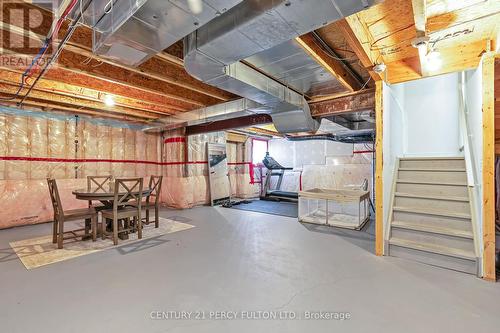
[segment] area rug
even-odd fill
[[[21,261],[28,270],[82,256],[112,248],[115,248],[132,243],[149,239],[172,233],[194,228],[194,226],[189,224],[178,222],[170,219],[160,218],[159,228],[155,228],[153,223],[144,227],[143,232],[142,239],[137,239],[137,233],[133,233],[129,234],[129,239],[125,240],[119,240],[118,246],[114,246],[111,239],[102,240],[99,236],[95,242],[78,239],[65,241],[63,249],[57,249],[57,244],[52,244],[52,235],[45,236],[13,242],[9,243]]]
[[[296,202],[274,201],[258,200],[254,200],[248,203],[243,203],[236,205],[229,208],[235,209],[249,211],[257,212],[274,215],[284,216],[288,217],[297,218],[298,216],[298,206]]]

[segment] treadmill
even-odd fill
[[[289,201],[298,201],[298,192],[282,191],[281,188],[282,182],[284,174],[286,170],[293,170],[293,168],[288,167],[284,167],[280,164],[273,158],[267,152],[263,161],[262,161],[264,165],[268,170],[262,194],[260,200]],[[278,177],[275,190],[270,189],[272,177]]]

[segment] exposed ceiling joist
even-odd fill
[[[362,64],[368,71],[373,80],[377,81],[382,79],[379,74],[378,74],[373,71],[373,67],[377,62],[380,56],[370,51],[369,47],[370,41],[370,37],[356,13],[355,14],[338,21],[336,24],[342,32],[346,40],[357,56]]]
[[[345,64],[340,60],[332,57],[319,43],[313,33],[309,33],[307,34],[296,38],[297,43],[317,62],[330,72],[337,80],[351,92],[361,89],[361,84],[357,78]]]
[[[477,67],[483,53],[487,50],[486,41],[494,41],[498,38],[500,26],[500,1],[468,0],[461,1],[447,0],[425,0],[425,7],[423,1],[392,0],[386,0],[381,3],[371,7],[346,19],[370,60],[385,63],[387,67],[386,76],[388,82],[395,83],[418,79],[424,76],[433,76]],[[430,38],[430,47],[437,52],[432,55],[439,60],[433,62],[431,67],[428,57],[419,56],[419,52],[411,45],[411,41],[424,30]],[[362,54],[358,52],[361,60]]]
[[[41,101],[60,103],[69,105],[75,107],[88,108],[105,111],[140,117],[146,119],[155,119],[159,117],[149,112],[140,111],[122,107],[119,106],[109,107],[100,102],[84,100],[70,96],[66,96],[59,94],[42,91],[35,89],[32,92],[32,98]],[[16,84],[8,83],[4,81],[0,81],[0,93],[5,97],[9,97],[15,94],[18,89]]]
[[[374,110],[375,104],[374,91],[370,89],[365,91],[357,92],[359,93],[336,98],[330,100],[314,103],[310,105],[311,113],[313,117],[324,117],[338,114],[363,111]]]
[[[42,91],[54,93],[89,100],[103,102],[104,96],[109,95],[97,90],[86,87],[80,87],[75,85],[62,83],[45,78],[39,79],[39,82],[35,89]],[[154,113],[161,115],[168,115],[173,114],[177,111],[163,107],[160,105],[150,103],[146,103],[142,100],[135,99],[118,95],[108,94],[113,96],[116,105],[133,109]],[[18,85],[21,73],[7,68],[0,67],[0,77],[2,81],[5,81],[11,84]]]
[[[100,118],[106,118],[124,121],[128,121],[138,123],[149,123],[149,120],[144,118],[127,115],[112,113],[108,112],[104,113],[102,111],[85,108],[77,108],[62,104],[52,103],[44,101],[39,101],[35,99],[31,99],[22,104],[25,106],[21,108],[29,107],[30,110],[37,109],[43,112],[49,111],[52,112],[63,112],[80,115],[96,116]],[[4,105],[18,108],[17,104],[20,100],[20,98],[10,101],[0,101],[0,105]]]
[[[427,22],[426,5],[426,0],[412,0],[412,6],[415,25],[416,33],[416,37],[421,38],[426,36],[426,26]],[[428,50],[427,47],[419,47],[418,51],[419,53],[420,71],[422,76],[428,76],[426,61],[427,54]]]

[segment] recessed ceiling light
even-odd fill
[[[115,104],[115,100],[114,102],[113,96],[109,95],[105,95],[104,99],[104,103],[108,106],[114,106]]]

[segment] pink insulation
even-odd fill
[[[16,110],[7,112],[0,113],[0,201],[2,206],[0,210],[0,228],[51,221],[53,213],[46,182],[46,177],[54,177],[57,181],[65,210],[86,207],[87,202],[76,200],[71,191],[86,187],[86,176],[91,175],[112,175],[116,177],[147,177],[162,174],[164,177],[161,196],[162,203],[175,208],[186,208],[209,203],[209,190],[206,149],[206,142],[226,143],[225,132],[197,135],[185,137],[182,130],[171,131],[163,134],[148,134],[127,124],[111,123],[83,117],[63,116],[45,113]],[[247,198],[258,196],[259,188],[257,184],[252,184],[249,159],[251,146],[244,143],[233,143],[229,142],[227,148],[232,195],[236,197]]]
[[[206,146],[207,142],[216,143],[225,143],[225,132],[195,135],[186,137],[179,131],[172,131],[164,134],[164,161],[163,165],[164,185],[162,192],[162,200],[169,206],[177,208],[189,208],[197,205],[208,204],[210,199],[207,163]],[[250,198],[258,196],[258,186],[251,184],[248,161],[246,152],[242,143],[226,143],[229,167],[229,171],[232,193],[234,197]]]
[[[157,175],[161,173],[161,139],[159,135],[148,134],[125,127],[111,126],[88,119],[65,116],[56,116],[35,114],[31,116],[27,111],[24,115],[20,110],[19,114],[0,113],[0,204],[0,228],[51,221],[53,214],[46,181],[47,176],[57,179],[64,210],[85,207],[88,202],[77,200],[71,192],[77,189],[86,188],[86,175],[112,175],[116,177],[125,177]]]

